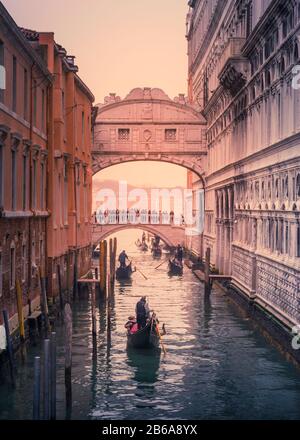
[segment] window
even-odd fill
[[[41,191],[40,200],[40,204],[41,210],[44,210],[44,204],[45,186],[45,163],[43,162],[41,162],[41,185],[40,187]]]
[[[128,129],[118,129],[118,140],[123,141],[129,141],[130,137],[130,130]]]
[[[24,69],[24,93],[23,110],[23,116],[26,121],[28,117],[28,73],[26,69]]]
[[[297,243],[296,256],[299,257],[300,257],[300,227],[298,224],[297,231]]]
[[[11,198],[11,206],[12,210],[15,210],[16,208],[16,157],[17,153],[15,149],[12,149],[11,154]]]
[[[0,80],[0,102],[4,103],[4,93],[5,81],[5,77],[1,79]],[[4,68],[4,45],[2,41],[0,39],[0,66],[3,66]],[[1,68],[1,72],[5,75],[5,71],[2,69]],[[2,85],[3,89],[1,87]]]
[[[22,246],[22,282],[25,282],[26,278],[26,244],[23,243]]]
[[[25,211],[27,208],[27,156],[25,153],[23,156],[23,171],[22,176],[23,180],[22,187],[22,209]]]
[[[65,156],[64,161],[63,173],[64,183],[64,223],[67,224],[68,222],[68,174],[67,159]]]
[[[15,113],[17,109],[17,60],[15,56],[13,56],[13,63],[12,82],[12,109]]]
[[[41,123],[41,128],[43,132],[45,128],[45,92],[46,91],[42,90],[42,105],[41,120],[42,118]]]
[[[297,174],[296,183],[296,195],[298,199],[300,196],[300,174]]]
[[[37,123],[37,82],[35,79],[33,82],[33,123],[36,127]]]
[[[14,288],[15,286],[15,245],[13,244],[11,245],[10,254],[10,288]]]
[[[0,298],[2,297],[3,293],[3,266],[2,255],[2,251],[0,251]]]
[[[289,254],[289,228],[288,224],[286,224],[285,231],[285,253],[288,254]]]
[[[81,123],[82,132],[81,133],[81,144],[83,148],[84,146],[85,130],[85,116],[84,112],[82,112]]]
[[[32,206],[35,210],[37,206],[37,187],[36,189],[37,183],[37,161],[35,160],[33,160],[33,168],[32,189]]]
[[[177,130],[175,129],[166,129],[165,132],[165,140],[168,141],[176,141],[176,136]]]

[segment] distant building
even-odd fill
[[[17,326],[16,289],[16,282],[19,282],[22,290],[25,315],[38,306],[40,302],[38,267],[44,272],[46,267],[46,224],[49,213],[47,207],[47,166],[49,153],[47,139],[47,120],[48,94],[52,84],[52,76],[39,56],[30,45],[0,1],[0,62],[6,69],[6,88],[0,91],[0,310],[6,309],[12,319],[11,324],[12,329]]]
[[[205,177],[206,185],[206,223],[202,247],[191,247],[203,256],[207,247],[211,247],[213,264],[221,273],[232,274],[232,285],[243,295],[270,311],[289,327],[300,322],[299,286],[300,278],[300,90],[294,87],[294,67],[300,63],[300,2],[285,0],[209,0],[191,0],[187,23],[189,66],[189,98],[206,118],[207,126],[208,165]]]
[[[0,64],[6,69],[6,89],[0,91],[0,310],[8,309],[12,330],[16,327],[18,321],[16,313],[16,281],[22,286],[25,317],[40,305],[39,267],[46,280],[48,299],[58,294],[57,266],[60,266],[63,290],[73,291],[75,277],[87,272],[90,266],[92,181],[91,162],[91,127],[93,95],[77,74],[78,69],[72,56],[68,56],[65,50],[55,42],[53,33],[40,33],[18,27],[0,1]]]

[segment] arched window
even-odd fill
[[[294,50],[294,56],[293,54],[294,60],[294,62],[297,62],[299,58],[299,53],[298,44],[296,40]]]
[[[296,193],[298,199],[300,196],[300,174],[297,174],[296,185]]]
[[[266,87],[269,87],[271,83],[271,77],[270,72],[268,69],[265,74],[265,77]]]
[[[279,195],[279,180],[280,179],[276,178],[275,183],[275,195],[277,199]]]
[[[279,70],[281,76],[285,71],[285,60],[283,56],[282,57],[280,61]]]

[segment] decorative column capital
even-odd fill
[[[8,126],[0,124],[0,145],[3,146],[8,135],[10,131],[10,128]]]
[[[11,150],[13,151],[17,151],[20,143],[22,139],[22,137],[19,133],[13,132],[15,133],[11,133]]]

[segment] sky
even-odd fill
[[[185,37],[185,20],[188,9],[187,0],[55,0],[48,1],[39,0],[1,0],[18,25],[39,31],[53,31],[57,42],[66,48],[70,55],[75,55],[79,70],[79,74],[95,95],[96,103],[103,102],[103,98],[111,92],[115,92],[122,97],[126,96],[130,90],[136,87],[160,87],[172,98],[187,91],[187,45]]]
[[[157,87],[163,89],[172,99],[180,93],[187,93],[187,43],[185,37],[185,22],[188,9],[187,0],[55,0],[48,1],[39,0],[1,0],[18,25],[38,31],[54,31],[56,42],[66,48],[68,54],[76,56],[76,62],[79,67],[79,74],[95,96],[95,103],[101,103],[110,92],[114,92],[123,98],[135,87]],[[114,179],[122,179],[133,185],[151,185],[155,174],[155,186],[162,187],[175,185],[186,186],[186,169],[169,164],[157,164],[134,162],[118,167],[111,167],[94,177],[99,180]]]

